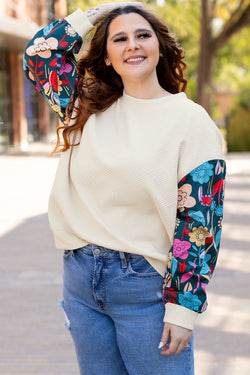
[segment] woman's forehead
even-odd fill
[[[119,32],[123,32],[132,31],[133,30],[146,28],[150,30],[154,31],[152,27],[148,21],[143,17],[140,15],[136,13],[130,13],[128,14],[123,14],[116,17],[116,18],[112,20],[109,26],[109,35],[115,34],[115,33]]]

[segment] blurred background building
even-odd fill
[[[57,117],[51,112],[43,97],[39,95],[25,77],[23,71],[23,63],[22,58],[24,50],[29,41],[38,30],[54,20],[65,16],[67,11],[66,0],[1,0],[0,3],[0,151],[4,150],[10,147],[15,146],[25,150],[29,142],[48,139],[57,126]]]

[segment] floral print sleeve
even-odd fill
[[[222,220],[223,216],[224,183],[226,168],[224,160],[210,160],[196,168],[179,182],[178,189],[178,200],[176,226],[173,245],[169,252],[168,259],[168,263],[163,290],[163,295],[164,303],[170,303],[179,305],[199,313],[203,312],[207,308],[206,291],[206,287],[213,274],[217,259],[220,244]]]
[[[77,82],[77,65],[73,53],[78,53],[82,44],[82,38],[67,21],[65,18],[54,22],[38,32],[30,42],[24,54],[24,71],[27,77],[37,89],[46,99],[53,110],[58,114],[63,122],[65,118],[65,110],[70,100],[71,96],[75,94],[75,90]]]

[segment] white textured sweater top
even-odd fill
[[[57,249],[75,249],[91,243],[112,249],[142,255],[164,276],[168,252],[173,242],[177,207],[178,182],[196,167],[208,160],[222,158],[221,143],[221,134],[204,109],[187,98],[184,92],[155,99],[139,99],[124,94],[108,110],[91,116],[85,125],[80,140],[80,144],[65,152],[61,156],[54,184],[49,201],[49,221],[54,234]]]

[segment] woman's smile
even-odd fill
[[[125,63],[135,65],[137,65],[143,62],[144,60],[145,62],[146,57],[141,55],[134,55],[136,56],[131,56],[126,59],[125,58]]]

